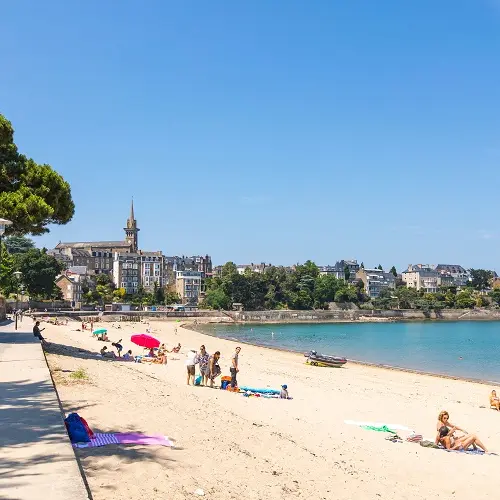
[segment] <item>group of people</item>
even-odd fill
[[[437,425],[436,424],[437,434],[435,440],[435,445],[441,445],[445,448],[451,450],[467,450],[471,446],[475,449],[479,446],[484,452],[488,453],[487,449],[477,436],[476,434],[470,434],[462,428],[457,425],[453,424],[449,421],[449,413],[446,411],[442,411],[439,415]],[[457,434],[457,431],[461,433],[463,434]]]
[[[220,356],[220,351],[216,351],[212,356],[206,350],[205,345],[201,345],[199,351],[195,349],[190,349],[187,354],[186,358],[187,376],[187,385],[191,384],[195,385],[196,377],[196,365],[199,365],[199,376],[201,377],[199,385],[214,388],[215,379],[221,374],[221,369],[219,364]],[[230,385],[233,389],[237,387],[237,374],[239,370],[238,360],[241,347],[237,347],[231,358],[231,365],[230,369],[231,375],[231,380]]]

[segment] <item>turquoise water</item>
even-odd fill
[[[500,322],[429,322],[413,323],[308,324],[236,325],[207,325],[203,330],[213,335],[254,344],[303,352],[313,349],[321,353],[345,357],[349,359],[446,375],[500,382]]]

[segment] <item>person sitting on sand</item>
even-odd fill
[[[172,350],[173,353],[179,353],[179,352],[181,348],[181,344],[179,343],[178,342],[178,346],[174,347]]]
[[[500,399],[498,398],[495,390],[492,390],[491,394],[490,395],[490,407],[493,407],[500,411]]]
[[[152,358],[156,358],[156,354],[155,353],[154,348],[150,348],[149,352],[147,356]]]
[[[467,450],[471,445],[475,447],[477,444],[484,452],[488,452],[488,450],[475,434],[469,434],[463,429],[453,424],[449,420],[449,415],[447,411],[442,411],[439,415],[437,425],[436,424],[437,434],[435,444],[440,444],[447,449],[456,450]],[[464,435],[458,437],[453,435],[456,431],[460,431],[464,433]]]
[[[127,361],[133,361],[134,359],[133,355],[131,350],[128,351],[128,352],[124,354],[123,359]]]
[[[167,351],[165,347],[165,344],[161,344],[159,348],[157,353],[157,357],[154,362],[160,364],[167,364]]]
[[[116,357],[115,353],[111,351],[107,351],[107,346],[102,346],[104,347],[100,350],[100,354],[104,357],[109,358],[114,358]]]
[[[289,399],[289,396],[287,388],[287,384],[283,384],[281,387],[280,395],[280,399]]]
[[[220,357],[220,352],[216,351],[213,356],[210,356],[208,365],[209,371],[208,378],[210,381],[210,387],[213,388],[214,386],[214,382],[215,378],[221,374],[221,370],[219,364],[218,364]]]

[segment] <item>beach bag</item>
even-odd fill
[[[198,386],[200,385],[202,380],[202,376],[200,375],[196,377],[195,381],[195,385]]]
[[[80,417],[80,419],[90,439],[94,439],[95,436],[93,431],[90,428],[88,424],[84,418],[82,417]]]
[[[70,413],[66,419],[64,420],[70,440],[74,443],[85,442],[89,442],[90,438],[88,433],[84,425],[80,416],[76,413]]]

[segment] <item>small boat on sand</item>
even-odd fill
[[[339,357],[319,354],[315,351],[310,351],[310,352],[303,354],[308,358],[306,363],[314,366],[331,367],[341,367],[347,363],[347,359],[343,357]]]

